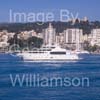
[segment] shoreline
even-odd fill
[[[7,54],[16,53],[18,52],[12,51],[13,52],[5,51],[0,51],[0,54]],[[100,52],[89,52],[89,54],[98,54],[99,56]],[[85,54],[85,53],[84,52],[84,54]]]

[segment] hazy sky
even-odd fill
[[[60,10],[62,9],[66,9],[70,11],[71,13],[76,14],[77,12],[79,13],[79,17],[81,18],[85,16],[86,16],[91,20],[99,20],[100,22],[100,0],[0,0],[0,22],[9,22],[9,10],[11,9],[15,12],[21,12],[28,13],[32,12],[34,13],[43,12],[45,13],[50,12],[54,12],[56,17],[55,18],[56,21],[58,17],[57,16]]]

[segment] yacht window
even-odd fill
[[[50,54],[66,54],[66,52],[50,52]]]

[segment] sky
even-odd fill
[[[46,14],[49,12],[53,12],[55,16],[54,19],[55,20],[59,20],[59,17],[58,17],[61,10],[68,10],[69,12],[69,17],[71,13],[72,13],[75,17],[78,12],[78,17],[81,18],[86,17],[84,16],[88,17],[88,19],[93,21],[97,20],[100,21],[100,0],[0,0],[0,22],[10,22],[10,16],[9,11],[12,10],[12,12],[24,12],[27,16],[27,14],[32,12],[33,13],[38,14],[36,13],[42,12]]]

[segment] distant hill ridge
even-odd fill
[[[70,28],[78,28],[83,29],[83,33],[86,34],[90,34],[91,29],[96,28],[100,28],[100,22],[98,21],[91,22],[87,21],[86,22],[82,21],[79,22],[77,19],[76,21],[73,25],[73,22],[69,21],[71,22],[59,22],[61,21],[54,22],[56,21],[52,22],[51,22],[53,26],[56,30],[57,33],[60,33],[64,31],[65,29]],[[41,33],[43,29],[47,28],[49,24],[49,22],[46,22],[41,25],[36,24],[39,22],[34,22],[32,23],[0,23],[0,31],[5,30],[9,31],[7,32],[12,32],[19,33],[21,31],[35,30],[37,33]]]

